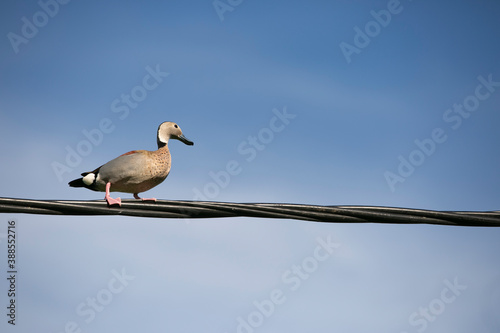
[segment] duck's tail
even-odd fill
[[[83,181],[83,178],[80,178],[73,180],[68,183],[69,186],[72,187],[87,187]]]

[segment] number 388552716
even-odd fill
[[[10,220],[12,221],[8,221],[7,244],[8,250],[7,249],[8,255],[7,254],[8,261],[8,265],[10,269],[14,269],[16,261],[15,262],[16,256],[16,235],[15,231],[16,221],[14,220]]]

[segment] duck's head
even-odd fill
[[[157,135],[157,139],[158,147],[160,148],[166,145],[169,139],[176,139],[188,145],[193,145],[194,143],[186,138],[183,134],[181,129],[176,123],[172,122],[164,122],[159,125]]]

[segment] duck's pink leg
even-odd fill
[[[116,204],[118,204],[118,206],[121,206],[121,198],[117,197],[119,198],[114,199],[110,197],[110,190],[111,184],[109,181],[106,185],[106,192],[105,199],[110,206]]]
[[[139,200],[140,199],[143,201],[151,201],[156,202],[156,198],[141,198],[138,196],[138,193],[134,193],[134,198]]]

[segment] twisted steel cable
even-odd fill
[[[184,219],[235,217],[246,217],[291,219],[318,222],[357,223],[423,224],[487,227],[500,227],[500,211],[473,212],[461,211],[439,211],[403,208],[368,206],[325,206],[298,204],[259,203],[243,203],[159,200],[155,202],[144,202],[132,199],[122,200],[122,207],[109,207],[104,200],[82,201],[42,200],[7,198],[0,198],[0,213],[14,213],[64,215],[118,215],[142,217]]]

